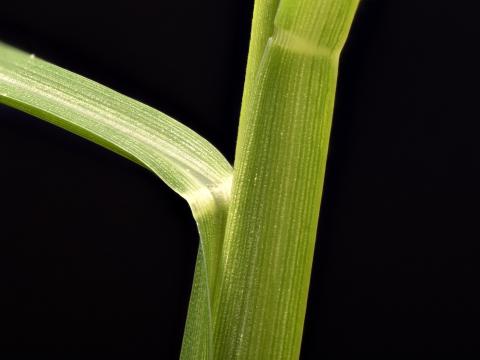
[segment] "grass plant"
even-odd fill
[[[92,81],[4,44],[0,44],[0,102],[52,123],[107,148],[152,171],[188,202],[198,226],[200,242],[181,354],[182,359],[295,359],[299,357],[332,118],[340,52],[345,43],[359,0],[256,0],[255,5],[235,161],[233,168],[214,146],[197,134],[169,116]]]

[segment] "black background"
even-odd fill
[[[436,352],[455,353],[457,359],[479,352],[480,295],[478,291],[480,254],[479,207],[480,193],[479,54],[477,49],[480,37],[479,8],[475,1],[435,1],[363,0],[341,61],[333,129],[301,359],[357,358],[360,353],[417,358]],[[150,354],[143,358],[178,358],[198,239],[187,204],[150,173],[116,155],[43,122],[2,106],[0,110],[0,212],[0,353],[45,352]],[[195,1],[135,1],[115,2],[4,2],[0,14],[0,39],[102,83],[168,113],[206,137],[232,161],[246,60],[252,2],[239,0]]]

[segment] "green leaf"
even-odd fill
[[[280,0],[273,25],[273,32],[267,43],[242,109],[240,129],[236,153],[231,205],[229,210],[221,263],[220,275],[214,307],[215,329],[215,359],[295,359],[299,357],[316,233],[328,148],[340,51],[344,45],[359,0]]]
[[[232,168],[225,158],[207,141],[185,126],[163,113],[90,80],[51,64],[4,44],[0,42],[0,102],[45,120],[107,148],[151,170],[189,203],[198,226],[201,239],[184,340],[185,353],[208,355],[212,345],[211,298],[217,272],[217,265],[224,235],[225,221],[229,203],[232,174]]]

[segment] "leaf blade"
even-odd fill
[[[194,193],[194,189],[201,189],[206,185],[213,188],[231,175],[231,167],[222,155],[212,145],[185,126],[168,116],[148,106],[83,77],[65,70],[0,43],[0,102],[19,108],[65,129],[83,136],[90,134],[90,140],[99,141],[102,146],[113,146],[115,150],[122,149],[158,175],[175,191],[185,198]]]
[[[187,348],[184,352],[192,358],[208,358],[212,341],[211,294],[215,280],[219,253],[222,245],[232,177],[232,167],[217,149],[207,141],[185,126],[161,112],[88,79],[34,57],[0,42],[0,102],[35,116],[96,143],[123,156],[152,171],[188,202],[198,226],[200,237],[200,244],[185,334]]]

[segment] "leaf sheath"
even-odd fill
[[[275,20],[274,31],[267,44],[252,90],[241,117],[244,127],[237,145],[232,197],[228,218],[220,272],[221,276],[219,294],[216,298],[215,359],[295,359],[299,356],[321,196],[327,156],[340,51],[346,39],[358,2],[353,0],[281,0]]]

